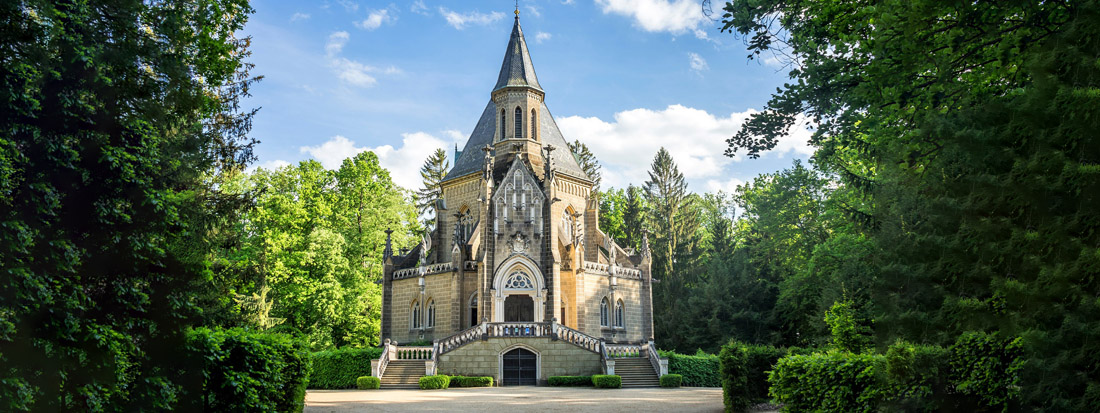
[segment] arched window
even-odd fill
[[[615,307],[615,326],[620,328],[624,328],[624,306],[622,300],[618,300]]]
[[[470,300],[469,309],[470,319],[469,317],[470,322],[469,324],[471,327],[477,325],[479,321],[478,318],[478,295],[475,291]]]
[[[537,129],[538,124],[537,117],[537,113],[535,109],[531,109],[531,116],[530,121],[531,127],[530,138],[534,140],[538,140]]]
[[[429,300],[427,307],[427,315],[426,328],[430,328],[434,327],[435,323],[435,313],[434,300]]]
[[[506,119],[505,115],[505,111],[502,109],[500,113],[500,124],[499,128],[501,133],[500,136],[500,140],[502,140],[506,139],[505,135]]]
[[[605,297],[600,304],[600,325],[605,327],[609,326],[609,306],[608,301]]]
[[[520,107],[516,107],[515,112],[515,134],[514,139],[522,139],[523,122],[522,117],[522,111]]]
[[[415,301],[413,304],[411,314],[411,329],[417,329],[421,328],[422,314],[421,309],[421,305],[419,301]]]
[[[573,238],[573,232],[575,224],[575,219],[573,216],[573,211],[572,207],[567,207],[565,211],[563,211],[561,219],[561,226],[559,229],[563,235],[566,240],[571,242]]]
[[[474,217],[472,217],[471,211],[468,206],[463,205],[459,210],[460,218],[458,230],[460,236],[463,241],[467,241],[470,240],[473,234],[474,224]]]

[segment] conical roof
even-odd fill
[[[505,87],[513,86],[531,87],[542,90],[538,82],[527,46],[525,41],[517,14],[497,82],[493,89],[494,91]]]

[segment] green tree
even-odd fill
[[[626,234],[624,227],[625,198],[623,189],[610,188],[602,193],[599,199],[599,228],[606,234],[616,240],[617,243],[624,247],[630,246],[625,243]]]
[[[236,38],[253,9],[243,0],[152,2],[118,0],[93,2],[45,1],[3,2],[0,6],[0,101],[0,271],[0,410],[77,411],[170,410],[185,397],[198,397],[199,389],[187,386],[177,374],[187,363],[184,335],[190,326],[202,322],[199,295],[212,276],[202,250],[210,245],[203,235],[216,226],[218,212],[235,209],[234,198],[223,195],[210,177],[240,169],[252,159],[252,140],[247,136],[253,111],[239,107],[255,79],[248,74],[248,39]]]
[[[422,178],[422,188],[416,193],[414,197],[418,214],[424,216],[430,213],[434,215],[435,211],[435,204],[442,196],[442,191],[440,183],[446,175],[450,168],[450,164],[447,160],[446,152],[441,148],[439,148],[427,158],[420,170],[420,174]],[[427,220],[425,222],[433,222],[435,217]]]
[[[586,145],[578,140],[569,143],[570,150],[583,170],[593,182],[593,192],[598,194],[601,181],[601,167],[594,154],[592,154]]]
[[[1021,337],[1025,353],[1021,397],[1030,408],[1063,411],[1091,411],[1100,401],[1100,378],[1092,366],[1100,364],[1100,334],[1092,327],[1100,323],[1094,300],[1100,293],[1100,284],[1091,281],[1098,263],[1095,246],[1100,244],[1100,189],[1100,141],[1095,132],[1100,126],[1100,67],[1100,4],[1093,2],[950,3],[929,1],[872,3],[739,0],[726,5],[725,28],[749,37],[752,53],[766,53],[779,43],[793,58],[792,80],[730,140],[731,152],[744,149],[752,156],[773,146],[804,112],[818,123],[812,141],[819,149],[815,157],[865,198],[878,269],[873,298],[880,344],[899,338],[947,345],[968,329],[999,333],[1005,337]]]
[[[623,245],[637,249],[641,248],[643,233],[647,231],[647,212],[649,207],[646,201],[645,191],[643,189],[633,185],[629,185],[625,191],[625,198],[623,201],[623,231],[624,241]]]

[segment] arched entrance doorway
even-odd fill
[[[534,301],[529,295],[510,295],[505,298],[504,305],[504,322],[530,322],[534,321]]]
[[[538,378],[538,357],[536,353],[523,348],[516,348],[504,353],[501,358],[502,368],[502,384],[506,386],[515,385],[536,385]]]

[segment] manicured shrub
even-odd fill
[[[680,387],[682,382],[682,376],[678,374],[667,374],[660,377],[659,381],[661,387]]]
[[[450,376],[442,375],[433,375],[429,376],[424,376],[419,379],[419,385],[420,389],[445,389],[449,387],[450,381]]]
[[[979,403],[987,407],[1008,410],[1010,406],[1016,404],[1019,397],[1019,371],[1023,365],[1021,339],[1004,339],[997,335],[980,332],[967,332],[960,336],[948,351],[951,373],[951,381],[955,391],[961,394],[975,397]]]
[[[922,411],[928,412],[945,410],[950,404],[944,400],[948,395],[948,378],[950,371],[946,349],[937,346],[917,345],[899,341],[888,348],[885,357],[885,376],[891,394],[884,402],[891,411],[917,412]]]
[[[690,387],[721,387],[720,362],[718,356],[700,352],[695,355],[687,355],[669,352],[663,357],[667,357],[669,361],[668,368],[670,374],[677,374],[683,376],[683,385]]]
[[[732,340],[723,346],[718,356],[719,368],[719,375],[723,389],[723,397],[727,412],[737,412],[744,411],[753,404],[770,400],[768,381],[768,373],[779,359],[788,354],[809,354],[809,350],[795,347],[789,348],[779,348],[771,346],[757,345],[749,345]]]
[[[341,348],[332,350],[317,352],[311,355],[313,368],[309,383],[309,388],[316,389],[348,389],[356,387],[356,379],[359,377],[372,375],[371,366],[371,360],[380,358],[382,348]]]
[[[450,382],[449,387],[493,387],[493,377],[487,376],[450,376]]]
[[[884,384],[876,377],[885,367],[884,357],[880,355],[832,352],[807,355],[791,355],[780,359],[769,375],[770,394],[789,411],[873,412],[877,410],[879,403],[887,394]]]
[[[380,378],[371,376],[363,376],[356,379],[357,388],[365,390],[368,389],[380,389]]]
[[[592,376],[549,376],[548,382],[550,386],[569,386],[574,387],[593,386],[594,384]]]
[[[192,359],[201,360],[201,374],[183,373],[192,377],[201,377],[203,393],[182,399],[184,410],[209,411],[256,411],[301,412],[304,407],[305,391],[310,369],[310,361],[307,343],[286,335],[255,332],[241,329],[218,330],[200,328],[187,333],[188,347]]]
[[[621,388],[621,377],[617,375],[592,375],[592,381],[593,385],[597,388]]]

